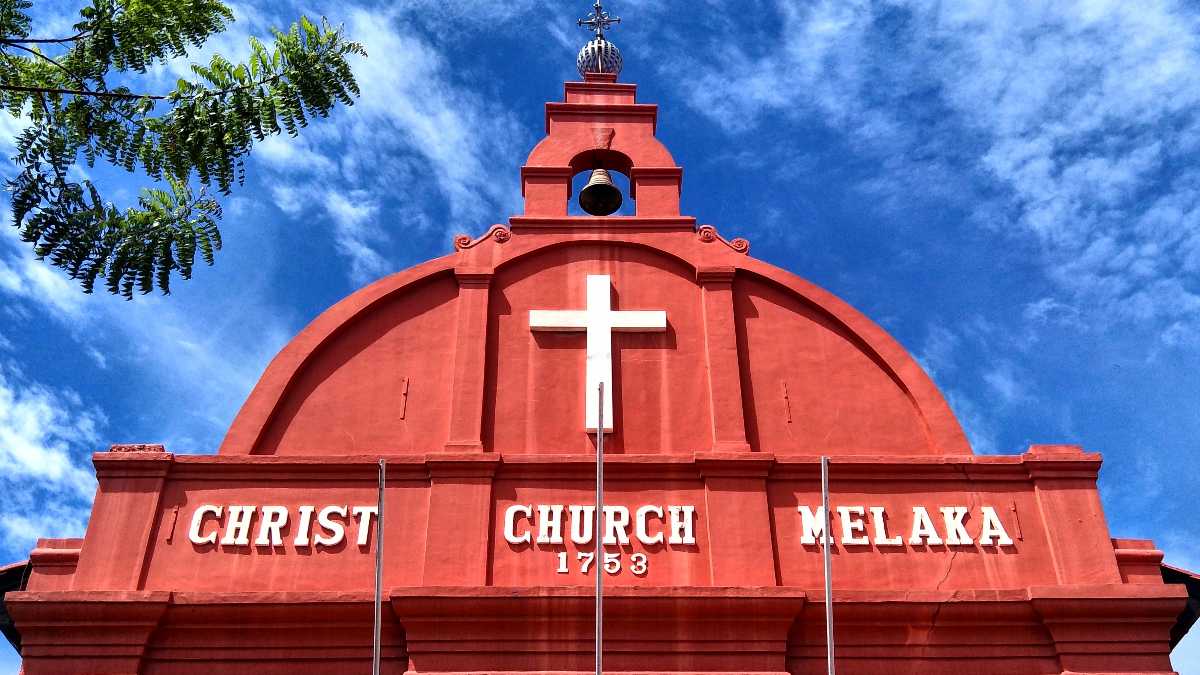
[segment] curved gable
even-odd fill
[[[970,454],[970,449],[943,398],[914,360],[880,328],[832,295],[784,271],[726,248],[714,259],[714,245],[687,231],[629,233],[617,242],[609,237],[539,231],[526,233],[494,228],[487,236],[450,255],[377,282],[334,306],[310,325],[276,357],[233,424],[220,452],[227,454],[319,455],[458,452],[462,444],[451,436],[452,418],[472,406],[481,450],[506,454],[565,454],[590,452],[593,440],[582,430],[585,339],[583,332],[533,333],[527,321],[530,309],[579,309],[584,302],[583,282],[588,274],[605,274],[612,280],[612,308],[666,310],[669,328],[663,333],[624,333],[612,338],[616,428],[608,445],[610,452],[684,454],[713,449],[723,413],[713,402],[726,394],[713,388],[718,357],[736,365],[746,441],[750,449],[775,455]],[[729,264],[728,303],[734,354],[719,355],[720,318],[697,273],[715,261]],[[476,351],[484,373],[476,404],[472,402],[472,378],[454,370],[460,351]],[[465,302],[464,283],[482,293],[481,310]],[[482,311],[477,337],[465,315]]]

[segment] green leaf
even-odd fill
[[[219,202],[208,194],[209,188],[228,194],[245,179],[245,160],[256,142],[283,131],[296,136],[313,115],[328,116],[337,105],[351,105],[358,92],[348,58],[365,55],[362,46],[348,40],[323,17],[318,25],[303,16],[286,31],[273,30],[271,46],[251,37],[247,62],[235,64],[218,54],[192,67],[193,79],[179,79],[171,92],[157,96],[109,86],[110,81],[136,84],[145,70],[201,46],[234,18],[220,0],[91,0],[59,52],[43,54],[15,53],[12,47],[0,42],[0,79],[38,92],[0,91],[0,107],[26,124],[13,143],[17,175],[7,181],[15,227],[38,257],[66,271],[88,293],[102,277],[106,289],[129,298],[136,292],[169,291],[172,278],[190,279],[197,256],[211,266],[221,246]],[[89,166],[102,159],[129,172],[140,172],[154,182],[140,193],[136,206],[122,210],[105,202],[91,181],[71,179],[80,160]],[[27,37],[31,28],[28,0],[0,0],[0,33],[11,38]],[[113,94],[60,93],[51,90]]]

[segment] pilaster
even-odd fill
[[[488,269],[459,267],[454,270],[459,287],[455,355],[451,382],[452,392],[449,437],[445,449],[454,452],[482,452],[481,430],[484,399],[484,384],[486,360],[487,317],[490,285],[492,274]]]
[[[1121,577],[1096,485],[1100,462],[1099,454],[1085,452],[1077,446],[1051,446],[1033,445],[1022,457],[1034,485],[1034,491],[1045,527],[1058,581],[1064,584],[1111,584],[1121,582]]]
[[[697,453],[696,462],[702,476],[705,488],[705,523],[708,531],[711,584],[718,587],[760,587],[777,585],[774,543],[765,479],[774,460],[772,455],[731,453]]]
[[[499,460],[482,455],[468,454],[455,457],[450,456],[429,461],[430,489],[423,581],[426,586],[447,585],[451,586],[482,585],[488,584],[490,537],[491,533],[492,487]]]
[[[701,298],[704,323],[713,446],[714,451],[747,452],[751,450],[746,438],[741,381],[741,370],[739,366],[732,287],[734,268],[730,266],[699,267],[696,278],[701,286]]]
[[[106,453],[96,453],[93,458],[99,484],[87,532],[80,551],[72,588],[91,590],[134,590],[138,588],[148,552],[150,537],[158,519],[162,490],[174,456],[162,450],[162,446],[115,446]]]

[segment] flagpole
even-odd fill
[[[595,547],[593,566],[595,573],[595,675],[602,675],[603,635],[603,589],[602,574],[603,560],[602,529],[604,457],[603,453],[604,435],[604,382],[599,383],[598,412],[598,422],[596,434],[596,479],[594,541]]]
[[[827,675],[835,675],[834,639],[833,620],[831,556],[831,523],[829,485],[829,458],[822,455],[820,459],[821,475],[821,483],[824,525],[823,530],[823,554],[827,656]]]
[[[386,460],[381,458],[378,467],[378,485],[376,519],[377,523],[376,532],[375,581],[373,647],[372,675],[380,675],[381,660],[382,578],[382,569],[384,542],[384,491],[386,479]]]

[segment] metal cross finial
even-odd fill
[[[578,26],[586,27],[589,30],[594,32],[597,38],[603,39],[605,30],[609,29],[612,24],[619,24],[622,20],[618,17],[610,17],[608,13],[603,10],[600,0],[596,0],[591,14],[587,17],[576,22]]]

